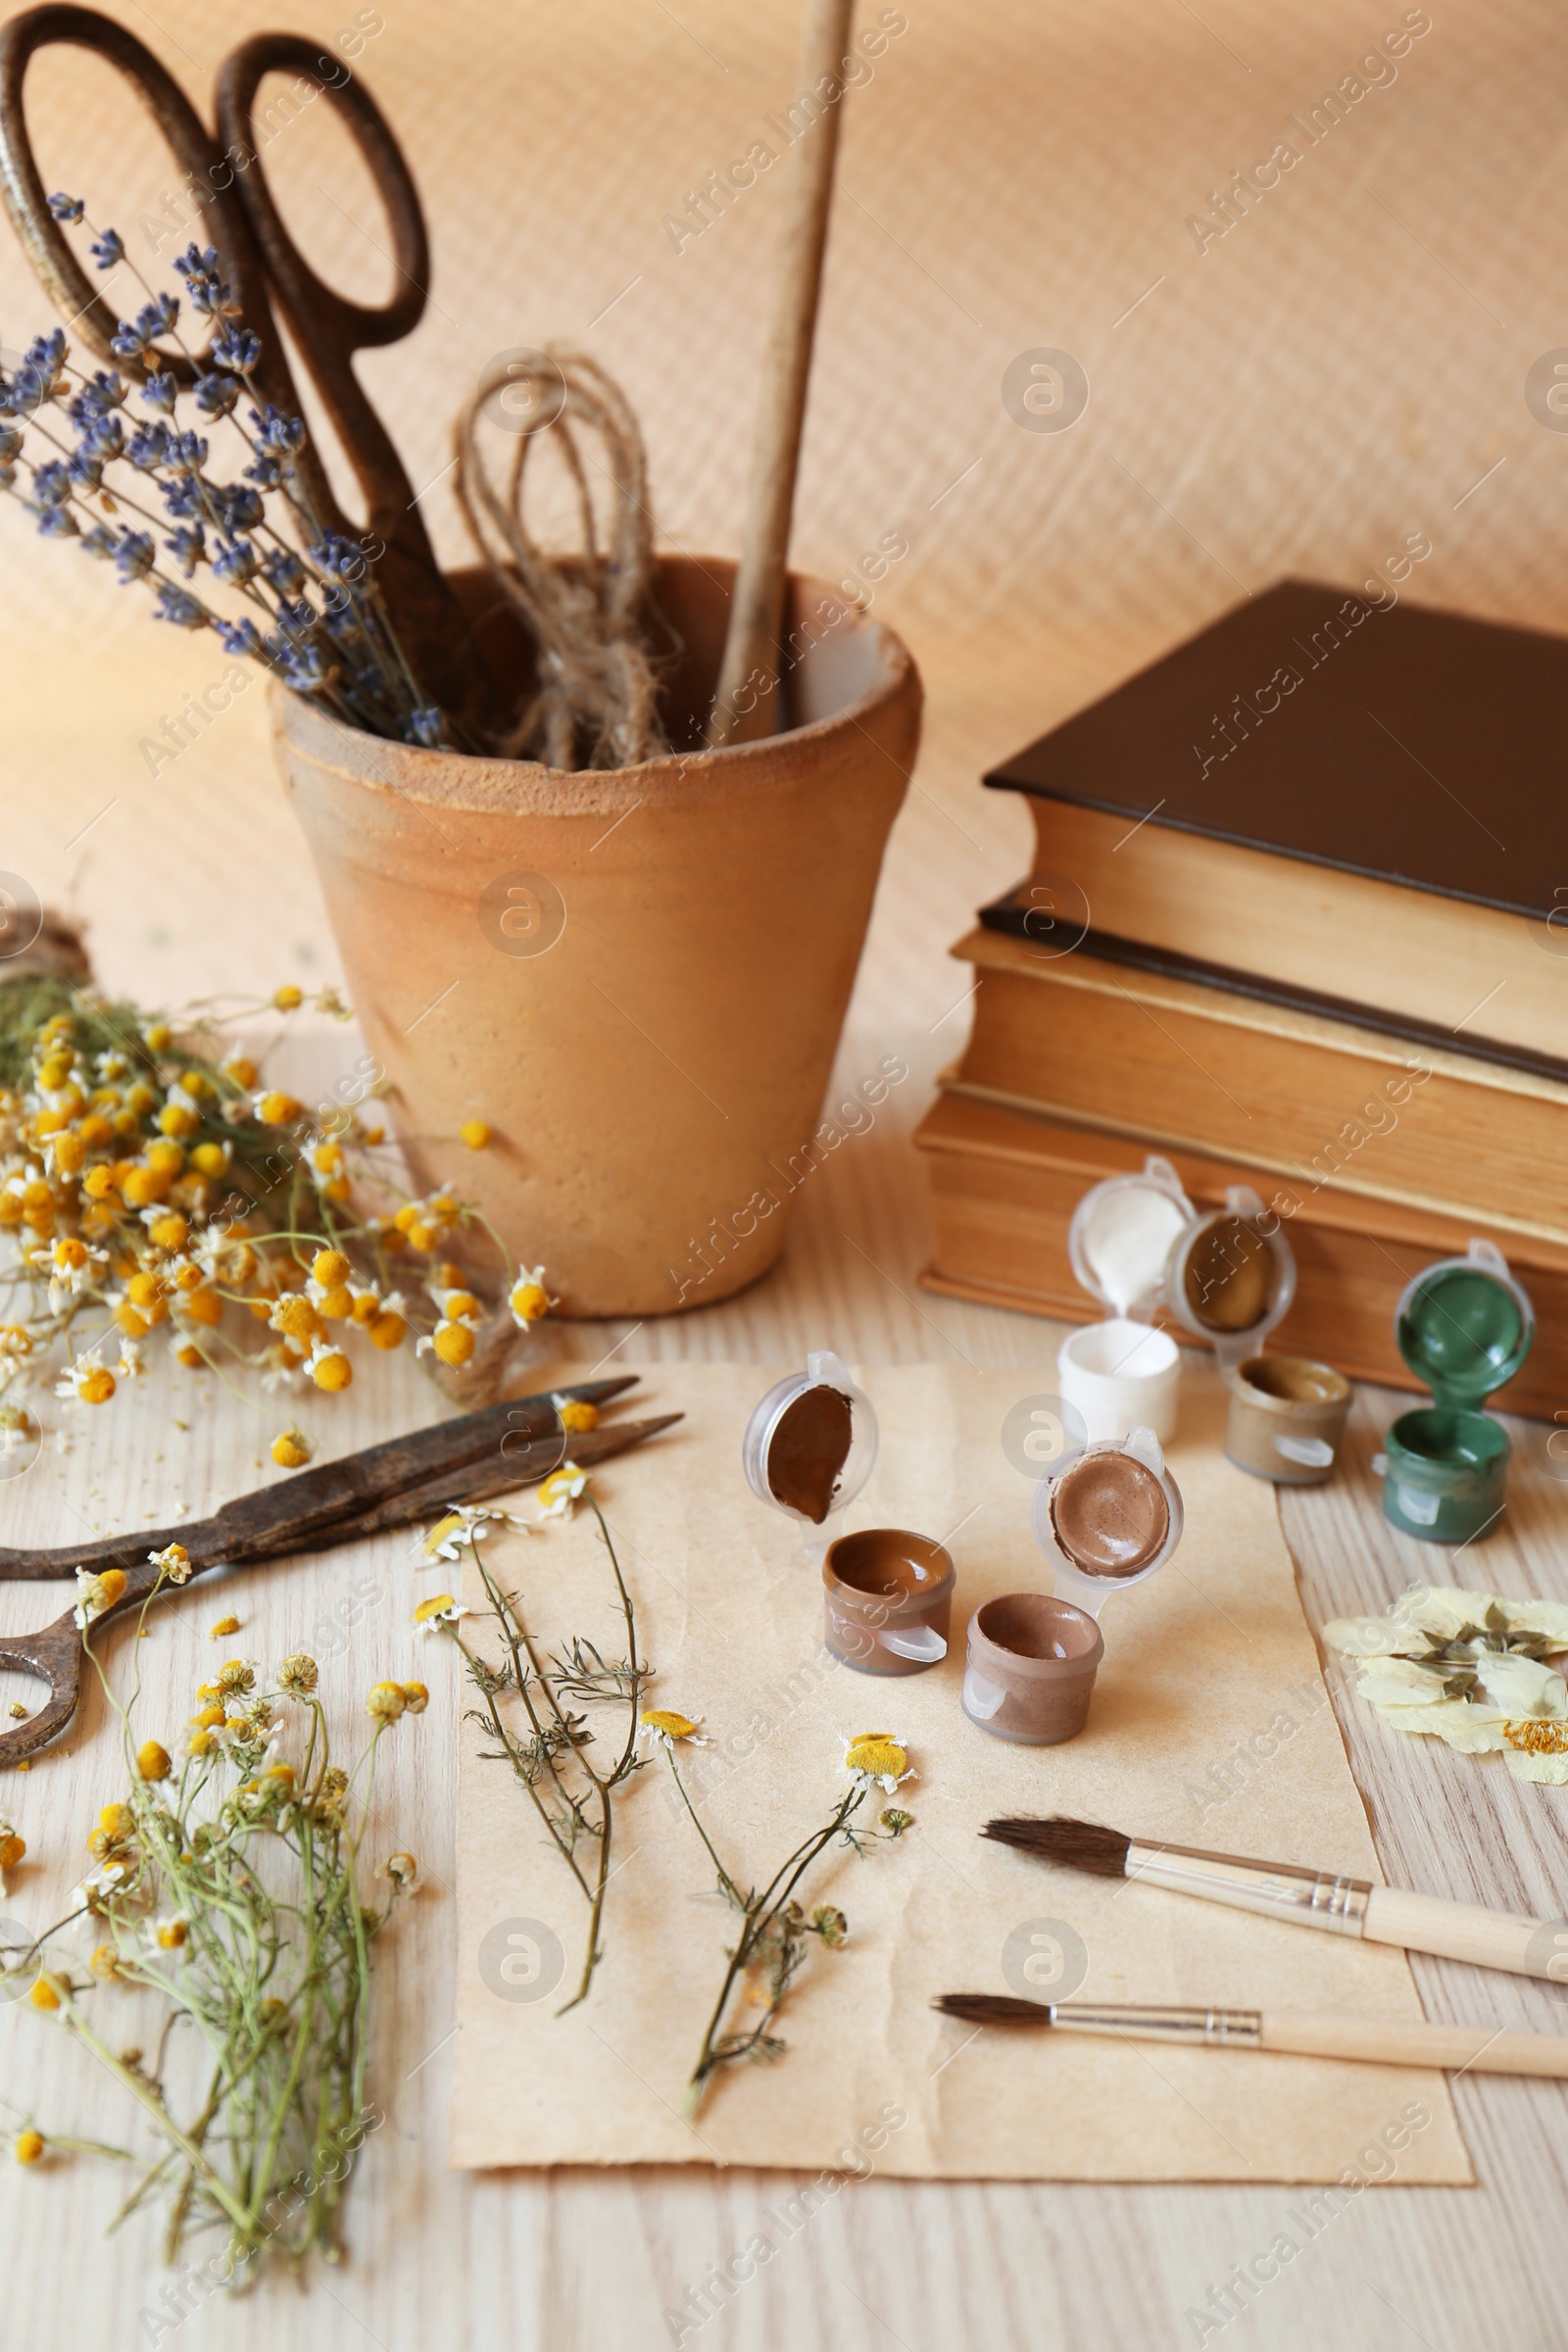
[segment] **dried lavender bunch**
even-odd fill
[[[40,536],[71,541],[114,568],[122,585],[144,584],[156,593],[156,617],[189,630],[214,629],[228,654],[256,661],[300,694],[372,735],[433,747],[452,740],[446,715],[424,694],[397,641],[368,568],[382,548],[349,540],[322,525],[297,461],[307,439],[304,421],[262,400],[254,380],[264,346],[243,321],[216,249],[191,246],[174,264],[190,315],[208,325],[207,348],[196,356],[179,331],[181,297],[147,284],[115,229],[94,230],[80,199],[57,193],[48,202],[57,220],[89,228],[93,261],[102,271],[128,267],[149,298],[132,320],[122,320],[110,346],[128,373],[78,370],[63,330],[35,338],[11,377],[0,371],[0,485],[32,514]],[[178,385],[157,346],[171,337],[197,371],[192,401],[200,429],[180,420]],[[232,432],[248,457],[236,480],[219,480],[207,428]],[[128,407],[132,388],[150,417],[138,421]]]

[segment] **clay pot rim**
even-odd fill
[[[766,787],[788,788],[801,752],[827,744],[853,724],[857,728],[920,689],[912,654],[887,622],[873,619],[813,574],[790,572],[790,585],[832,604],[856,630],[879,638],[885,674],[852,705],[799,728],[712,751],[673,752],[627,768],[567,771],[530,761],[390,742],[350,726],[272,678],[269,691],[274,727],[308,756],[316,766],[356,786],[407,801],[479,814],[617,815],[655,791],[667,808],[682,785],[693,798],[711,792],[713,785],[744,779],[748,793]],[[669,555],[659,559],[659,568],[734,566],[732,560]],[[380,754],[396,759],[397,783],[374,773]],[[411,789],[414,777],[425,788]]]

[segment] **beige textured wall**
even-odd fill
[[[1244,220],[1200,254],[1187,220],[1405,18],[1398,0],[903,0],[907,24],[851,97],[799,512],[798,560],[836,577],[890,529],[909,542],[877,598],[922,658],[954,785],[1164,644],[1288,568],[1356,582],[1414,529],[1435,549],[1410,585],[1426,600],[1568,627],[1563,481],[1568,436],[1543,428],[1523,397],[1530,364],[1568,340],[1568,18],[1542,0],[1431,0],[1430,28]],[[644,416],[664,537],[695,551],[735,547],[778,209],[775,172],[677,254],[662,220],[709,170],[743,154],[795,90],[795,0],[552,0],[523,9],[466,0],[386,0],[359,66],[404,139],[425,193],[436,258],[431,308],[412,340],[362,365],[419,486],[447,464],[449,419],[480,365],[501,347],[580,340],[620,375]],[[157,903],[146,825],[173,822],[194,860],[216,858],[226,799],[261,773],[260,697],[147,796],[135,740],[215,667],[211,647],[176,641],[75,552],[35,543],[22,516],[0,510],[0,645],[13,719],[0,759],[29,867],[114,927],[113,880]],[[109,70],[63,51],[34,68],[35,126],[47,179],[80,191],[128,234],[171,182],[162,149]],[[277,137],[266,160],[319,267],[368,295],[387,282],[374,201],[351,149],[318,104]],[[243,33],[282,21],[330,40],[357,13],[347,0],[160,0],[154,13],[122,0],[118,11],[205,101],[220,52]],[[1066,433],[1023,431],[1003,407],[1003,375],[1019,354],[1046,345],[1072,353],[1092,387],[1087,414]],[[0,226],[0,341],[13,347],[48,315],[18,250]],[[145,949],[220,931],[204,905],[158,906],[138,932]],[[1000,887],[1021,863],[1021,818],[980,881]],[[67,847],[61,795],[73,823],[119,800],[82,851]],[[424,502],[445,549],[460,543],[444,484]]]
[[[1433,0],[1430,30],[1244,221],[1200,255],[1186,221],[1232,170],[1255,162],[1405,14],[1395,0],[1206,0],[1200,13],[1176,0],[906,0],[907,25],[848,103],[843,172],[801,503],[800,555],[836,573],[891,526],[911,542],[885,600],[910,625],[1167,635],[1291,566],[1357,578],[1413,526],[1435,541],[1422,590],[1493,612],[1568,622],[1568,582],[1555,524],[1568,442],[1532,419],[1521,387],[1531,361],[1568,337],[1568,19],[1533,0]],[[783,0],[558,0],[531,7],[387,0],[359,65],[404,139],[426,196],[436,258],[431,309],[412,341],[364,363],[418,487],[446,464],[449,416],[475,369],[499,346],[580,338],[621,375],[647,421],[661,518],[670,538],[698,548],[734,545],[777,208],[777,172],[677,255],[661,220],[709,169],[743,153],[793,91],[796,5]],[[170,183],[161,152],[106,68],[62,51],[34,68],[43,168],[126,230]],[[347,144],[318,105],[277,138],[266,158],[320,260],[366,293],[386,279],[373,200]],[[283,20],[328,40],[357,14],[350,5],[130,3],[117,10],[202,97],[230,39]],[[26,547],[6,529],[5,620],[62,643],[81,625],[131,629],[129,607],[71,553]],[[1089,413],[1066,434],[1024,433],[1004,414],[998,387],[1014,355],[1039,345],[1065,347],[1090,376]],[[9,237],[0,238],[0,320],[8,343],[45,308]],[[427,503],[453,545],[451,508],[439,491]],[[1500,471],[1455,513],[1455,501],[1499,458]]]

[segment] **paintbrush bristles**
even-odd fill
[[[1057,1864],[1107,1877],[1123,1878],[1131,1838],[1108,1828],[1064,1817],[1038,1818],[999,1818],[984,1824],[980,1834]]]
[[[932,2006],[940,2012],[978,2026],[1013,2023],[1049,2026],[1054,2022],[1050,2006],[1025,1998],[978,1993],[950,1993],[934,1997]]]

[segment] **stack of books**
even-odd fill
[[[1410,1385],[1392,1331],[1397,1294],[1423,1265],[1482,1235],[1498,1245],[1537,1304],[1538,1338],[1530,1362],[1498,1399],[1506,1410],[1568,1414],[1568,639],[1341,591],[1289,581],[1251,600],[987,776],[987,785],[1028,794],[1038,830],[1034,870],[953,952],[975,968],[973,1034],[916,1139],[929,1155],[936,1231],[928,1288],[1080,1321],[1100,1311],[1072,1278],[1065,1237],[1072,1208],[1089,1185],[1160,1152],[1174,1162],[1196,1205],[1219,1205],[1229,1185],[1248,1183],[1281,1215],[1300,1267],[1297,1302],[1271,1345],[1323,1357],[1352,1375]]]

